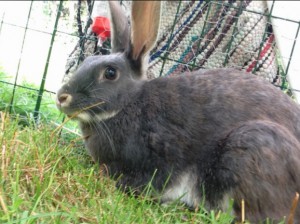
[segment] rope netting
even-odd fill
[[[279,66],[276,44],[270,18],[271,13],[265,1],[163,1],[161,18],[160,31],[156,46],[152,50],[149,62],[148,77],[151,78],[161,76],[170,76],[184,72],[204,68],[209,68],[232,67],[250,72],[262,77],[272,83],[279,86],[286,84],[285,80],[285,76]],[[86,56],[102,53],[109,53],[106,48],[110,48],[108,39],[101,48],[97,47],[97,38],[89,28],[84,36],[85,42],[84,46],[79,44],[69,58],[66,71],[65,80],[69,77],[69,72],[74,71]],[[130,14],[130,1],[123,1],[122,4],[128,15]],[[96,6],[108,11],[107,5],[103,2],[100,6]]]

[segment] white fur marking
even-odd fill
[[[219,209],[220,209],[225,212],[229,209],[230,201],[230,194],[225,194],[223,197],[223,198],[219,204]]]
[[[182,174],[175,182],[175,184],[171,185],[164,193],[162,197],[163,201],[167,201],[165,202],[177,200],[179,199],[180,201],[185,203],[190,206],[194,207],[200,202],[200,198],[197,192],[197,187],[196,185],[197,179],[193,174],[191,171]]]
[[[118,114],[118,111],[112,111],[110,112],[103,112],[99,114],[92,116],[89,114],[85,112],[83,112],[77,115],[77,118],[82,121],[85,122],[98,121],[100,122],[106,120],[115,116]]]
[[[79,114],[78,113],[77,118],[85,122],[89,122],[92,121],[92,117],[87,113],[85,112],[83,112]]]
[[[112,111],[110,112],[103,112],[99,114],[96,115],[96,120],[99,121],[103,121],[111,118],[117,115],[118,113],[118,111]]]
[[[193,173],[193,169],[190,170],[185,172],[180,175],[171,186],[166,189],[162,196],[163,205],[167,204],[172,201],[178,200],[190,206],[195,208],[196,207],[201,203],[201,197],[199,194],[199,190],[200,186],[197,186],[197,177],[195,173]],[[222,211],[227,212],[229,209],[230,201],[232,197],[232,195],[230,191],[225,194],[224,195],[222,199],[213,207],[206,201],[204,205],[208,210],[213,209],[219,209]],[[231,214],[234,214],[233,210]]]

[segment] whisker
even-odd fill
[[[100,100],[103,101],[107,103],[113,104],[115,104],[110,101],[111,100],[104,99],[101,97],[102,98],[92,97],[94,98],[90,98],[88,99],[98,100],[96,101]],[[97,105],[96,107],[98,107]]]
[[[101,87],[96,89],[90,90],[90,92],[94,92],[98,90],[105,90],[107,92],[111,91],[109,92],[111,93],[115,92],[113,90],[109,90]]]
[[[84,90],[86,90],[94,83],[96,82],[94,80],[90,82],[90,84],[85,87]]]
[[[78,112],[82,112],[94,107],[101,105],[105,103],[105,101],[100,101],[100,102],[93,104],[84,108],[80,111]]]
[[[116,155],[116,151],[114,143],[111,137],[112,135],[110,131],[108,126],[106,125],[104,121],[99,121],[99,123],[98,124],[102,126],[101,130],[103,133],[107,138],[111,147],[114,157]],[[95,128],[97,132],[98,133],[99,133],[98,130],[98,128],[96,124],[93,124],[93,125]],[[93,113],[96,115],[94,112]]]
[[[108,99],[106,98],[101,96],[93,95],[94,96],[89,96],[89,99],[93,99],[105,101],[111,103],[113,103]]]

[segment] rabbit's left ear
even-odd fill
[[[112,29],[111,36],[112,53],[120,52],[124,52],[129,47],[130,43],[130,36],[128,20],[126,15],[124,11],[121,7],[119,1],[109,1],[110,14],[111,18],[111,23]]]
[[[143,59],[147,56],[149,52],[152,48],[156,41],[159,29],[160,20],[161,2],[159,1],[132,1],[131,24],[131,43],[129,49],[128,56],[132,64],[134,69],[139,70],[144,70],[140,68],[143,67]]]

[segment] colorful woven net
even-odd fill
[[[205,68],[233,67],[242,70],[253,73],[263,78],[276,85],[281,85],[282,80],[279,71],[276,59],[276,45],[271,25],[267,16],[268,12],[266,1],[202,1],[163,1],[162,4],[160,31],[156,46],[152,50],[149,62],[148,77],[152,78],[160,76],[170,76],[184,72]],[[84,56],[78,61],[80,49],[74,50],[67,63],[67,69],[68,73],[74,71],[86,56],[98,54],[95,38],[90,30],[87,34],[88,38],[84,45]],[[124,8],[130,14],[130,1],[122,1]],[[69,75],[67,73],[64,80],[68,79]]]

